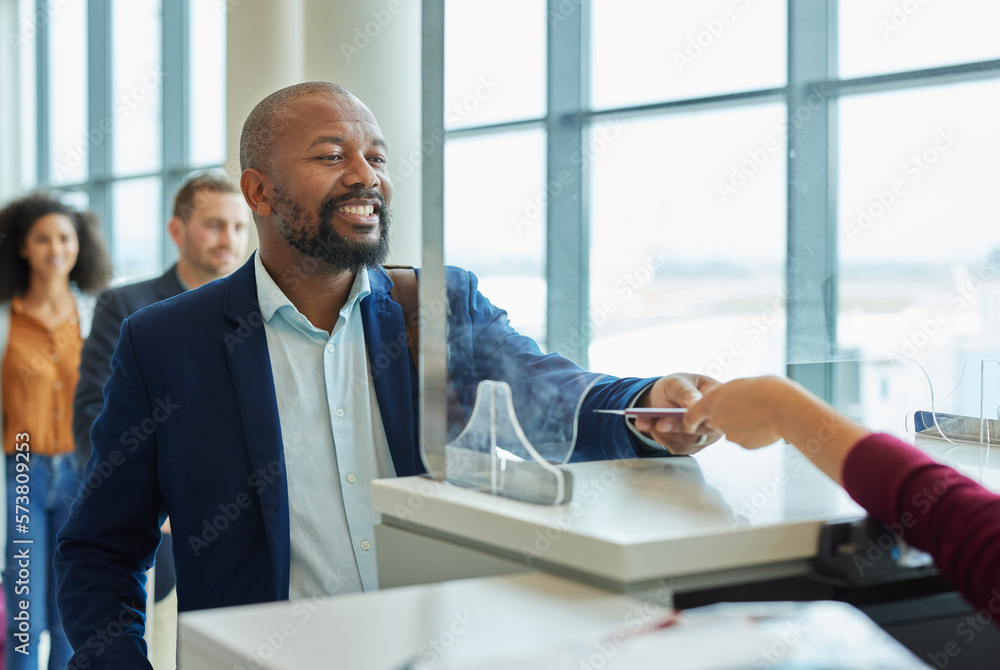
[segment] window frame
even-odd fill
[[[783,101],[787,111],[787,146],[786,367],[788,375],[828,401],[836,397],[836,367],[831,363],[796,365],[792,364],[821,357],[832,361],[837,355],[838,296],[837,103],[840,96],[1000,78],[1000,59],[845,79],[838,78],[838,0],[819,0],[805,8],[802,2],[787,0],[787,81],[783,87],[597,110],[589,109],[590,0],[547,0],[547,110],[543,117],[445,130],[445,140],[513,130],[532,125],[544,126],[547,133],[547,183],[565,183],[559,198],[547,199],[546,278],[549,298],[546,327],[548,347],[587,367],[589,342],[589,287],[590,223],[587,207],[588,176],[584,165],[573,165],[566,159],[582,152],[590,126],[601,119],[685,113],[717,107]],[[444,62],[441,54],[436,62],[423,61],[425,130],[443,128],[434,100],[444,96],[443,76],[434,70]],[[424,40],[444,36],[444,0],[425,1]],[[424,200],[443,197],[443,165],[423,175]],[[443,212],[424,210],[424,239],[443,239]],[[818,248],[826,250],[821,256],[813,252]]]
[[[89,146],[87,179],[78,182],[53,184],[53,165],[48,159],[51,147],[50,60],[49,56],[50,22],[42,19],[49,11],[49,0],[35,0],[36,49],[34,55],[36,67],[36,84],[35,88],[37,131],[34,141],[36,156],[36,189],[87,193],[90,208],[100,219],[105,240],[112,258],[117,245],[112,197],[114,183],[156,177],[162,186],[158,210],[163,217],[156,224],[161,232],[161,272],[178,259],[177,249],[170,239],[166,224],[172,214],[172,203],[175,192],[192,171],[222,167],[222,164],[196,165],[191,164],[189,143],[191,120],[190,70],[191,66],[191,0],[161,0],[161,69],[177,76],[161,77],[161,164],[158,170],[123,176],[115,175],[112,166],[113,147],[116,139],[113,124],[100,142]],[[93,120],[114,118],[112,58],[112,0],[86,0],[87,68],[87,127],[91,129]]]

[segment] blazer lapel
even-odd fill
[[[416,433],[416,419],[419,409],[419,384],[417,373],[408,351],[402,308],[390,298],[391,281],[381,268],[369,270],[371,293],[361,301],[366,347],[379,409],[397,476],[407,476],[424,473],[425,469],[419,454]]]
[[[254,254],[250,259],[227,280],[224,312],[233,323],[233,329],[223,337],[236,393],[242,427],[254,473],[267,472],[277,462],[281,475],[259,491],[263,517],[272,559],[275,594],[278,599],[287,599],[289,587],[290,541],[287,480],[284,476],[285,464],[274,385],[263,322],[257,301]]]

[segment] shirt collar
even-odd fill
[[[265,322],[269,322],[279,310],[287,312],[289,317],[302,316],[298,310],[277,285],[263,265],[259,253],[254,253],[254,265],[259,307]],[[347,321],[360,304],[360,301],[371,293],[370,279],[367,268],[363,268],[357,274],[346,302],[340,311],[340,315]]]

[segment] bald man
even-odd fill
[[[392,187],[387,170],[388,146],[373,115],[354,95],[332,83],[306,83],[283,89],[265,98],[248,116],[241,138],[241,189],[254,217],[260,240],[259,252],[231,276],[147,308],[124,320],[101,413],[91,432],[92,451],[81,492],[60,535],[56,562],[60,613],[75,654],[69,668],[145,668],[143,574],[152,561],[165,515],[172,521],[179,611],[377,589],[369,492],[371,479],[423,473],[417,440],[419,381],[408,351],[403,311],[390,294],[392,283],[381,267],[387,253]],[[507,380],[514,388],[518,415],[544,415],[545,398],[556,399],[567,381],[588,379],[588,373],[558,355],[543,355],[534,342],[511,329],[505,314],[478,293],[476,277],[461,269],[447,269],[450,357],[469,363],[450,373],[467,414],[479,379]],[[646,379],[601,379],[585,399],[576,459],[626,458],[655,453],[657,443],[679,453],[698,450],[719,434],[683,435],[670,423],[643,423],[644,436],[620,417],[604,417],[589,410],[637,405],[689,405],[715,382],[692,374]]]

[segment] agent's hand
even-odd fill
[[[682,455],[693,454],[717,440],[722,436],[721,432],[712,428],[704,428],[693,431],[686,431],[680,416],[662,418],[636,417],[635,427],[674,454]],[[684,373],[678,373],[659,378],[635,405],[639,407],[679,407],[690,408],[712,389],[719,386],[719,382],[707,376]]]
[[[781,377],[768,376],[736,380],[714,387],[705,393],[703,398],[694,404],[683,417],[684,430],[699,433],[712,429],[723,432],[728,440],[750,449],[769,445],[783,437],[777,421],[783,411],[787,414],[788,408],[784,403],[795,391],[791,382]]]
[[[683,417],[684,430],[702,432],[709,428],[723,431],[729,441],[750,449],[766,446],[781,438],[795,447],[838,484],[842,484],[843,465],[851,448],[872,432],[843,415],[793,381],[776,376],[735,380],[708,390],[700,401],[696,402]]]

